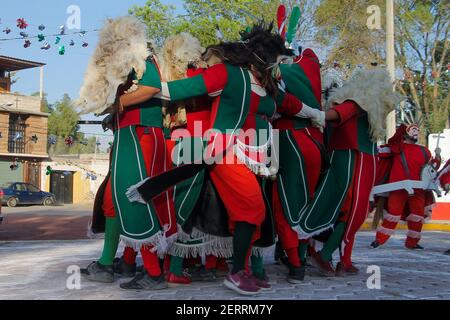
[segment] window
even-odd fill
[[[24,117],[18,114],[10,114],[9,119],[9,123],[8,146],[8,152],[13,153],[25,153],[25,130],[26,126]]]
[[[33,192],[40,192],[40,190],[36,187],[32,185],[27,185],[28,189],[28,191]]]
[[[20,183],[16,184],[15,183],[14,190],[17,191],[27,191],[26,186],[23,184],[18,184]]]

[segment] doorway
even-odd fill
[[[74,172],[68,171],[53,171],[50,176],[50,192],[54,194],[56,199],[57,204],[73,204],[73,176]]]

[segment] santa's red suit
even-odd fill
[[[439,174],[438,178],[440,185],[444,191],[449,192],[450,190],[450,160],[448,160],[445,165],[444,167]]]
[[[405,244],[407,248],[415,248],[420,240],[422,227],[425,219],[425,208],[433,198],[429,191],[421,189],[414,189],[414,194],[410,195],[406,190],[402,189],[401,190],[391,191],[387,200],[386,210],[384,213],[383,223],[378,229],[376,236],[376,242],[381,245],[387,242],[391,235],[393,235],[398,222],[403,218],[408,223],[408,230],[406,242]],[[391,139],[387,145],[380,148],[380,168],[385,168],[385,173],[378,172],[379,177],[384,175],[387,179],[383,183],[393,183],[407,180],[420,181],[423,167],[427,164],[433,161],[431,153],[426,147],[417,144],[405,142],[406,126],[402,125],[397,131],[395,136]]]

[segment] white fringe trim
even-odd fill
[[[134,185],[130,186],[127,190],[126,195],[129,201],[132,202],[138,202],[143,204],[147,204],[147,203],[142,197],[138,190],[139,187],[141,186],[150,179],[150,178],[151,177],[147,178]]]
[[[222,258],[231,258],[233,255],[232,238],[221,238],[217,237],[209,241],[204,241],[199,244],[193,244],[177,242],[172,245],[168,253],[171,255],[179,257],[186,258],[211,255]]]
[[[414,231],[410,230],[408,230],[407,235],[407,237],[417,239],[421,239],[421,233],[419,232]]]
[[[377,230],[377,232],[387,235],[391,236],[396,233],[394,229],[388,229],[384,227],[380,226]]]
[[[307,233],[302,230],[299,225],[293,228],[296,232],[297,232],[299,240],[305,240],[311,238],[324,232],[330,229],[334,229],[334,226],[333,225],[323,228],[311,233]]]
[[[154,235],[146,239],[139,240],[133,239],[123,235],[120,236],[120,240],[124,243],[124,245],[128,247],[133,248],[134,251],[139,252],[143,248],[151,248],[151,252],[156,252],[159,257],[164,257],[167,253],[170,248],[175,242],[177,238],[177,232],[169,237],[166,237],[165,232],[159,231]]]
[[[424,221],[424,217],[423,217],[419,215],[414,214],[410,214],[406,219],[408,221],[415,222],[419,222],[423,223]]]
[[[94,233],[92,230],[92,221],[91,219],[88,223],[87,232],[87,234],[86,234],[89,239],[104,239],[105,233]]]
[[[172,246],[169,251],[169,254],[180,257],[186,258],[207,255],[213,255],[219,257],[228,258],[232,257],[233,253],[232,237],[220,237],[207,234],[194,227],[191,234],[187,234],[178,223],[178,232],[177,241]],[[195,241],[201,241],[201,243],[193,244],[188,243]]]
[[[388,220],[386,221],[398,223],[400,221],[401,217],[402,216],[399,216],[393,215],[386,211],[384,211],[383,215],[383,219]]]

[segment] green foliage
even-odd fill
[[[185,0],[185,9],[188,14],[181,16],[174,15],[174,7],[163,5],[160,0],[148,0],[145,6],[140,7],[136,6],[130,10],[130,14],[134,15],[142,20],[148,26],[149,37],[155,40],[156,45],[161,46],[166,38],[170,35],[179,33],[183,31],[189,32],[199,39],[203,46],[207,46],[217,42],[216,31],[216,27],[219,27],[226,40],[236,40],[240,38],[239,33],[247,27],[262,18],[268,22],[274,21],[276,16],[276,10],[280,1],[272,0],[212,0],[208,1],[200,0]]]

